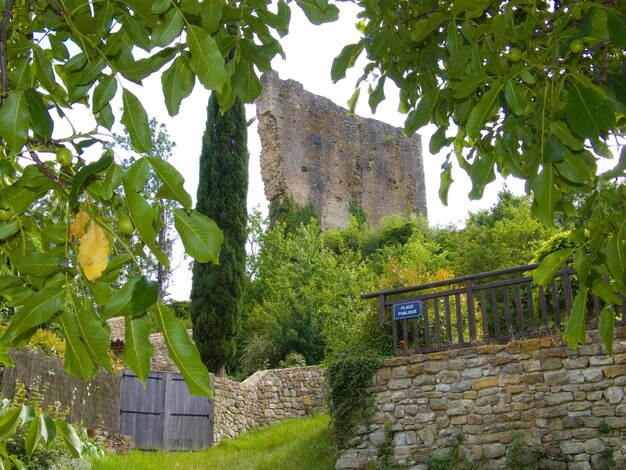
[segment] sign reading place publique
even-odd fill
[[[422,316],[422,305],[420,301],[415,301],[411,302],[401,303],[393,305],[393,320],[403,320],[411,318],[416,318]]]

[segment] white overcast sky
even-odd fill
[[[345,107],[354,89],[354,85],[364,65],[357,64],[347,78],[334,85],[329,77],[333,58],[338,55],[344,45],[357,42],[359,38],[355,25],[358,8],[350,2],[337,2],[341,12],[339,21],[319,26],[310,25],[295,2],[291,2],[292,16],[289,34],[281,40],[286,56],[286,61],[277,56],[272,65],[282,79],[293,79],[301,82],[306,90],[324,96]],[[154,117],[161,123],[165,124],[172,141],[176,142],[171,162],[184,175],[186,188],[195,200],[198,176],[198,164],[201,147],[201,140],[206,121],[206,109],[209,93],[197,83],[192,95],[183,102],[179,114],[173,118],[168,115],[163,102],[160,77],[155,76],[145,80],[143,87],[128,86],[141,100],[150,118]],[[440,168],[444,160],[444,155],[435,156],[428,154],[428,142],[433,129],[421,130],[429,222],[433,225],[459,224],[464,221],[469,211],[474,211],[492,206],[499,190],[504,186],[501,180],[488,186],[481,201],[469,201],[467,195],[471,188],[468,177],[457,167],[453,169],[454,182],[450,190],[447,208],[439,202],[438,193]],[[248,200],[249,209],[258,207],[267,215],[267,205],[260,173],[260,142],[256,124],[249,127],[248,141],[250,154],[250,180]],[[362,90],[360,103],[356,110],[358,115],[375,118],[402,128],[405,116],[397,112],[397,91],[390,83],[386,90],[387,100],[381,103],[375,115],[371,114],[368,106],[366,89]],[[188,299],[191,285],[191,272],[184,264],[175,270],[169,291],[173,299]],[[509,179],[506,185],[515,192],[520,193],[522,189],[520,182]],[[246,109],[248,120],[255,115],[254,105],[248,105]],[[174,260],[173,266],[181,264]]]

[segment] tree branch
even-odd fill
[[[14,0],[6,0],[5,8],[0,25],[0,77],[1,81],[0,100],[0,105],[4,104],[8,90],[8,72],[6,50],[6,40],[8,24],[12,17],[12,9]]]
[[[58,177],[58,176],[51,172],[49,168],[45,164],[39,157],[35,151],[31,150],[29,152],[31,157],[36,164],[39,168],[49,180],[58,185],[62,187],[65,187],[71,184],[71,182]]]

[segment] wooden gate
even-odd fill
[[[191,395],[181,374],[175,373],[153,372],[148,375],[145,388],[132,371],[124,371],[121,383],[120,433],[132,436],[135,448],[147,450],[192,450],[206,448],[212,446],[213,426],[213,401],[205,397]]]

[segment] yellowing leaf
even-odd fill
[[[100,225],[93,221],[88,226],[87,230],[82,237],[78,251],[78,261],[83,270],[85,275],[89,281],[94,282],[102,275],[107,266],[107,258],[110,251],[109,241],[105,231]]]
[[[70,238],[73,242],[79,239],[85,234],[85,227],[91,219],[90,215],[85,211],[81,208],[76,215],[74,222],[70,226]]]

